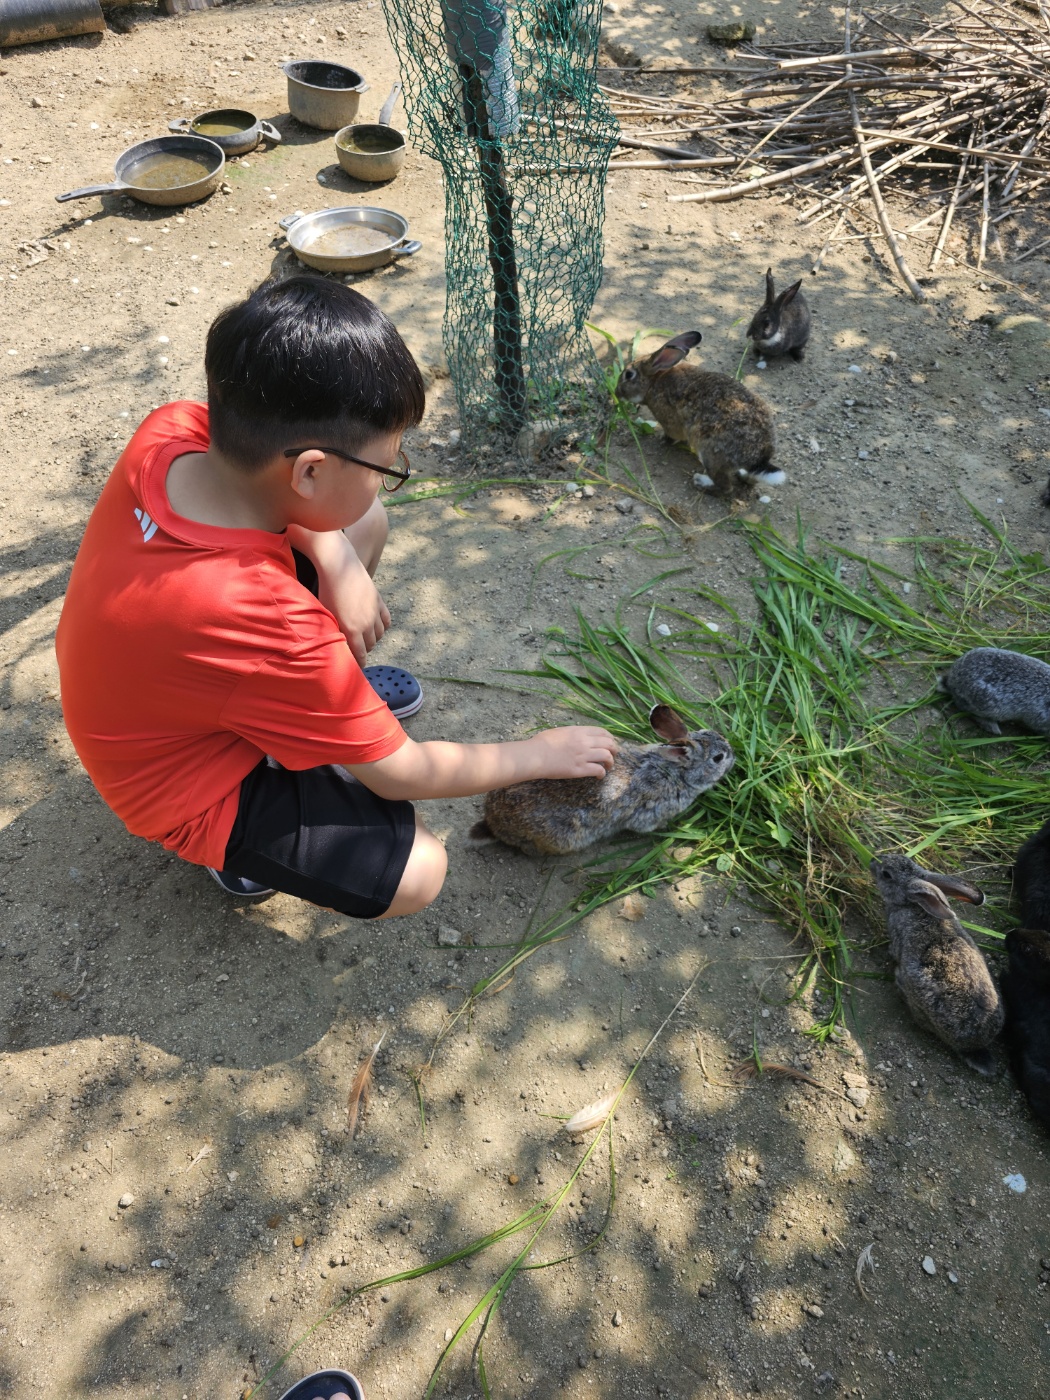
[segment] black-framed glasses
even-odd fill
[[[384,477],[384,489],[389,493],[396,492],[411,476],[410,462],[404,450],[399,448],[397,457],[402,466],[402,471],[395,467],[381,467],[373,463],[366,461],[335,447],[320,446],[312,447],[295,447],[284,450],[284,458],[294,459],[304,451],[317,450],[345,461],[360,465],[380,474]],[[393,479],[395,484],[391,485],[389,479]]]

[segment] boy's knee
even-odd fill
[[[400,916],[420,912],[431,904],[442,889],[448,865],[447,853],[443,845],[423,825],[418,825],[411,853],[394,899],[384,917]]]

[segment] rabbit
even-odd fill
[[[1013,1071],[1028,1100],[1033,1113],[1050,1128],[1050,820],[1020,847],[1013,868],[1013,890],[1020,906],[1022,927],[1008,932],[1005,943],[1009,966],[1002,979],[1002,991],[1006,1012],[1006,1034]]]
[[[931,1031],[977,1071],[988,1076],[994,1073],[994,1061],[988,1048],[1002,1030],[1004,1017],[1001,1000],[982,954],[956,918],[945,897],[945,893],[979,906],[985,901],[980,890],[955,877],[929,872],[903,854],[892,853],[872,859],[869,867],[885,904],[891,953],[897,965],[896,983],[916,1022]]]
[[[696,797],[719,782],[732,768],[736,759],[731,747],[720,734],[709,729],[689,733],[683,719],[668,706],[660,704],[651,709],[650,724],[667,745],[621,744],[613,766],[604,778],[530,780],[486,794],[483,819],[470,830],[469,840],[477,845],[495,841],[531,852],[562,854],[578,851],[622,831],[648,833],[662,828],[690,806]]]
[[[703,470],[693,476],[694,483],[699,489],[727,494],[737,481],[766,486],[780,485],[786,480],[785,473],[771,463],[775,450],[775,434],[772,414],[767,404],[731,376],[680,363],[703,336],[696,330],[676,335],[652,355],[633,361],[620,373],[615,396],[632,403],[645,403],[671,441],[685,441],[700,461]]]
[[[1024,928],[1050,930],[1050,820],[1026,841],[1018,851],[1013,868],[1013,889],[1021,907],[1021,923]]]
[[[1044,927],[1010,929],[1005,941],[1009,967],[1002,977],[1002,992],[1006,1010],[1006,1035],[1013,1072],[1028,1100],[1032,1112],[1050,1128],[1050,932]]]
[[[964,653],[937,682],[938,689],[950,695],[959,709],[969,713],[981,728],[993,735],[1001,735],[999,721],[1014,721],[1037,733],[1050,735],[1050,665],[1031,656],[1013,651],[988,647],[978,647]]]
[[[771,267],[766,274],[766,296],[764,304],[751,321],[747,334],[752,343],[755,356],[789,354],[796,361],[803,361],[811,327],[811,319],[807,302],[801,291],[802,278],[776,296]]]

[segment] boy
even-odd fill
[[[544,731],[525,741],[499,744],[414,743],[362,672],[361,664],[391,620],[372,579],[388,532],[378,488],[396,489],[410,474],[400,437],[423,418],[425,399],[418,367],[389,319],[365,298],[344,285],[304,275],[264,286],[216,318],[206,341],[207,406],[175,402],[151,413],[129,442],[92,513],[71,576],[56,639],[64,716],[71,740],[102,797],[131,830],[208,869],[229,893],[260,897],[277,889],[356,918],[416,913],[436,898],[446,874],[446,851],[414,814],[410,799],[467,796],[535,777],[602,777],[612,764],[617,744],[603,729],[581,726]]]

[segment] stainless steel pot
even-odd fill
[[[224,152],[213,141],[194,135],[173,135],[140,142],[125,150],[118,158],[115,165],[116,182],[80,188],[55,196],[58,202],[112,193],[128,195],[145,204],[168,207],[190,204],[206,198],[217,188],[222,179],[225,163]],[[201,176],[176,184],[153,183],[162,173],[164,161],[184,160],[200,168]]]
[[[364,272],[386,265],[398,258],[409,256],[419,251],[422,245],[418,240],[407,240],[409,224],[400,214],[378,208],[356,206],[322,210],[306,214],[298,212],[280,220],[280,226],[286,230],[289,245],[302,262],[320,271],[341,272]]]
[[[289,111],[302,123],[323,130],[338,130],[356,119],[362,92],[368,91],[368,85],[360,73],[343,65],[321,60],[299,60],[285,63],[282,69],[287,79]]]
[[[379,113],[378,123],[350,125],[339,131],[335,138],[337,157],[342,168],[354,178],[369,182],[383,182],[395,178],[404,164],[406,147],[404,134],[388,125],[403,85],[397,81]]]
[[[213,142],[221,148],[227,157],[249,154],[264,138],[276,146],[282,139],[280,131],[270,123],[245,110],[228,108],[207,111],[192,119],[184,117],[169,122],[169,129],[173,131],[189,131]],[[232,127],[237,129],[224,133],[206,130],[210,127]]]

